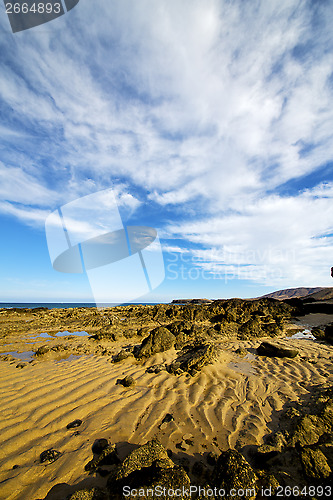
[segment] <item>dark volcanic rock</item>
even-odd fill
[[[107,487],[111,498],[115,500],[119,500],[123,498],[123,487],[126,486],[132,489],[138,489],[137,496],[131,496],[131,499],[147,499],[152,497],[145,494],[146,488],[153,488],[157,486],[168,489],[189,488],[190,484],[190,480],[186,473],[181,467],[177,467],[168,456],[167,451],[155,438],[144,445],[133,451],[130,454],[110,477],[107,484]],[[170,498],[168,495],[163,498]],[[183,495],[176,498],[183,498]]]
[[[113,357],[112,360],[113,363],[117,363],[122,361],[127,358],[133,356],[133,354],[132,352],[128,350],[123,349]]]
[[[132,376],[127,376],[123,379],[117,379],[116,384],[117,385],[123,385],[125,387],[130,387],[135,385],[135,381]]]
[[[262,331],[261,322],[260,320],[257,316],[256,318],[252,318],[247,321],[240,326],[238,330],[238,333],[237,338],[241,340],[245,340],[249,338],[262,336]]]
[[[51,351],[50,347],[46,346],[42,346],[40,347],[39,347],[35,353],[35,356],[39,356],[43,355]]]
[[[102,466],[111,465],[118,465],[120,462],[115,445],[110,445],[103,448],[98,456],[93,458],[92,460],[85,465],[85,471],[95,471],[98,467]],[[95,446],[95,442],[93,446]]]
[[[240,453],[235,450],[230,449],[220,455],[215,466],[213,474],[213,483],[219,488],[223,488],[226,492],[230,492],[232,489],[239,490],[248,490],[248,494],[246,498],[251,499],[256,497],[257,488],[257,480],[258,478],[250,465]],[[238,500],[243,500],[245,496],[237,496],[232,497]],[[252,489],[252,495],[249,493]]]
[[[304,448],[301,453],[301,461],[304,471],[305,476],[313,480],[327,479],[330,475],[332,471],[328,464],[324,453],[318,449]]]
[[[100,455],[103,451],[105,449],[109,446],[108,440],[104,438],[96,439],[92,447],[92,451],[95,455],[96,454]]]
[[[257,352],[259,355],[271,357],[277,357],[281,358],[284,357],[293,358],[297,356],[298,352],[298,351],[293,349],[289,349],[269,343],[270,342],[262,342],[258,348],[257,347]]]
[[[109,497],[107,497],[107,492],[101,488],[95,487],[95,488],[79,490],[72,494],[68,496],[67,496],[66,500],[105,500]]]
[[[164,370],[166,370],[166,368],[165,364],[155,364],[157,365],[153,365],[147,368],[146,372],[149,373],[155,373],[155,374],[159,373]]]
[[[73,421],[68,424],[67,424],[66,428],[69,429],[75,428],[80,426],[82,424],[82,420],[78,419],[77,419]]]
[[[42,463],[47,462],[51,463],[55,461],[61,456],[61,452],[58,451],[53,449],[49,449],[44,451],[40,454],[40,462]]]
[[[197,345],[191,345],[184,348],[181,352],[179,357],[172,364],[167,367],[167,370],[171,373],[177,374],[185,371],[193,375],[198,371],[202,369],[203,366],[210,364],[216,360],[218,354],[218,350],[213,344],[209,343],[202,343]]]
[[[150,335],[143,340],[139,350],[136,354],[137,357],[140,358],[148,357],[154,354],[165,351],[173,347],[175,343],[176,339],[174,335],[166,328],[162,327],[157,327],[151,331]]]

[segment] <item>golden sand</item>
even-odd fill
[[[325,343],[311,340],[280,338],[278,344],[298,349],[300,353],[295,359],[259,357],[254,349],[265,339],[221,342],[222,351],[218,360],[193,377],[187,374],[172,375],[165,371],[155,374],[146,372],[147,367],[158,363],[171,362],[176,356],[176,350],[171,350],[151,357],[144,365],[131,358],[117,364],[111,363],[111,356],[82,356],[78,359],[66,361],[47,360],[31,363],[22,369],[16,368],[17,362],[1,361],[0,392],[0,498],[8,500],[35,500],[44,498],[52,487],[59,483],[66,483],[74,488],[95,484],[97,479],[86,472],[84,466],[92,457],[91,447],[95,439],[106,438],[111,443],[117,443],[120,453],[127,454],[130,444],[140,445],[156,437],[179,458],[184,457],[194,461],[210,451],[218,452],[233,447],[240,449],[245,445],[262,445],[264,436],[277,428],[280,411],[290,402],[299,400],[314,385],[332,381],[332,348]],[[50,464],[40,463],[40,452],[52,448],[63,453],[58,460]],[[137,384],[131,389],[116,384],[117,379],[131,375]],[[47,499],[63,499],[67,489],[60,485]],[[68,430],[65,426],[76,418],[84,421],[79,428]],[[174,421],[161,424],[166,413],[173,414]],[[246,349],[247,355],[239,355],[234,352],[239,347]],[[104,485],[107,479],[99,478],[100,485]],[[188,444],[181,450],[185,438]],[[113,350],[119,351],[119,344]]]

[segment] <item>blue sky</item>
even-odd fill
[[[0,222],[1,226],[0,301],[93,301],[92,293],[87,276],[61,273],[52,268],[45,233],[45,222],[48,215],[68,202],[112,187],[124,225],[152,226],[158,230],[164,257],[166,277],[162,284],[140,299],[151,303],[182,297],[254,297],[277,289],[301,286],[332,286],[330,271],[333,261],[333,2],[309,1],[139,0],[83,0],[66,15],[32,30],[12,34],[3,4],[0,4]],[[117,301],[117,282],[111,296]]]

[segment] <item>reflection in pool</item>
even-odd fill
[[[298,332],[293,335],[289,337],[286,337],[286,339],[305,339],[316,340],[316,339],[312,334],[310,330],[306,329],[301,332]]]
[[[13,356],[13,357],[23,361],[30,361],[33,359],[34,351],[28,351],[22,352],[12,351],[10,352],[4,352],[0,354],[2,356],[9,355]]]
[[[32,339],[45,339],[50,340],[55,338],[56,337],[75,336],[86,337],[90,335],[87,332],[83,331],[79,331],[71,333],[67,331],[63,331],[63,332],[60,331],[54,335],[50,335],[47,333],[42,333],[36,336],[32,337],[29,338]]]

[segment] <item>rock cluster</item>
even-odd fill
[[[255,457],[256,462],[268,472],[274,472],[277,478],[286,484],[296,484],[300,486],[317,485],[327,485],[331,484],[333,477],[333,387],[326,388],[318,387],[313,393],[308,403],[301,405],[297,408],[291,407],[281,420],[282,430],[268,436],[266,443],[258,448]],[[289,475],[281,473],[285,470]]]
[[[282,429],[268,436],[264,445],[251,447],[248,462],[240,452],[234,449],[223,451],[218,456],[211,452],[190,467],[188,460],[173,455],[170,450],[166,450],[158,440],[154,439],[132,450],[125,459],[120,460],[116,444],[109,443],[105,438],[97,439],[92,446],[93,458],[84,468],[90,474],[108,478],[104,490],[96,487],[83,489],[68,496],[66,500],[124,500],[131,490],[131,497],[136,500],[158,498],[156,494],[152,495],[151,491],[158,487],[166,490],[165,499],[175,498],[173,494],[168,495],[168,489],[182,491],[178,498],[185,499],[190,486],[200,485],[213,499],[222,500],[226,493],[233,491],[232,497],[238,500],[242,500],[246,491],[246,498],[261,500],[264,489],[271,498],[276,498],[277,488],[293,488],[296,484],[299,489],[311,486],[331,486],[333,477],[333,387],[329,386],[323,390],[320,386],[314,391],[310,400],[296,407],[292,405],[279,420]],[[59,458],[61,452],[51,449],[41,453],[40,461],[49,463]],[[173,420],[172,414],[165,414],[161,425]],[[202,500],[206,497],[198,494],[192,493],[192,499]],[[191,440],[191,434],[185,434],[182,439],[185,444]],[[179,449],[186,451],[187,449],[180,444]],[[302,494],[302,498],[311,498],[306,494]]]
[[[15,333],[37,334],[45,332],[52,334],[65,330],[72,332],[84,330],[93,336],[93,340],[129,338],[138,335],[144,336],[158,326],[167,328],[175,335],[171,328],[180,328],[184,333],[187,329],[186,323],[194,324],[210,335],[216,332],[220,335],[227,336],[231,334],[243,339],[250,330],[251,336],[275,335],[280,332],[283,327],[283,322],[288,319],[296,308],[277,300],[267,298],[254,300],[233,299],[203,302],[198,300],[194,303],[122,306],[102,309],[90,308],[47,309],[43,308],[33,309],[0,309],[0,334],[4,337]],[[170,325],[181,321],[182,325]]]
[[[195,462],[192,469],[192,479],[195,475],[200,480],[201,494],[197,485],[190,478],[188,467],[178,464],[170,457],[171,453],[166,450],[156,438],[136,448],[121,462],[117,455],[116,445],[108,445],[101,450],[99,455],[94,454],[94,458],[86,465],[85,470],[92,474],[109,475],[105,490],[95,487],[88,489],[81,489],[68,496],[66,500],[123,500],[129,496],[135,500],[143,499],[148,500],[159,498],[163,490],[163,498],[169,500],[175,498],[174,494],[177,490],[177,497],[184,500],[189,497],[190,486],[192,486],[191,498],[199,500],[206,498],[203,494],[203,490],[212,498],[221,499],[231,492],[236,500],[244,499],[244,491],[248,491],[246,498],[254,499],[263,487],[271,487],[272,496],[279,484],[274,476],[253,468],[237,450],[230,449],[213,458],[208,455],[206,462],[202,461]]]

